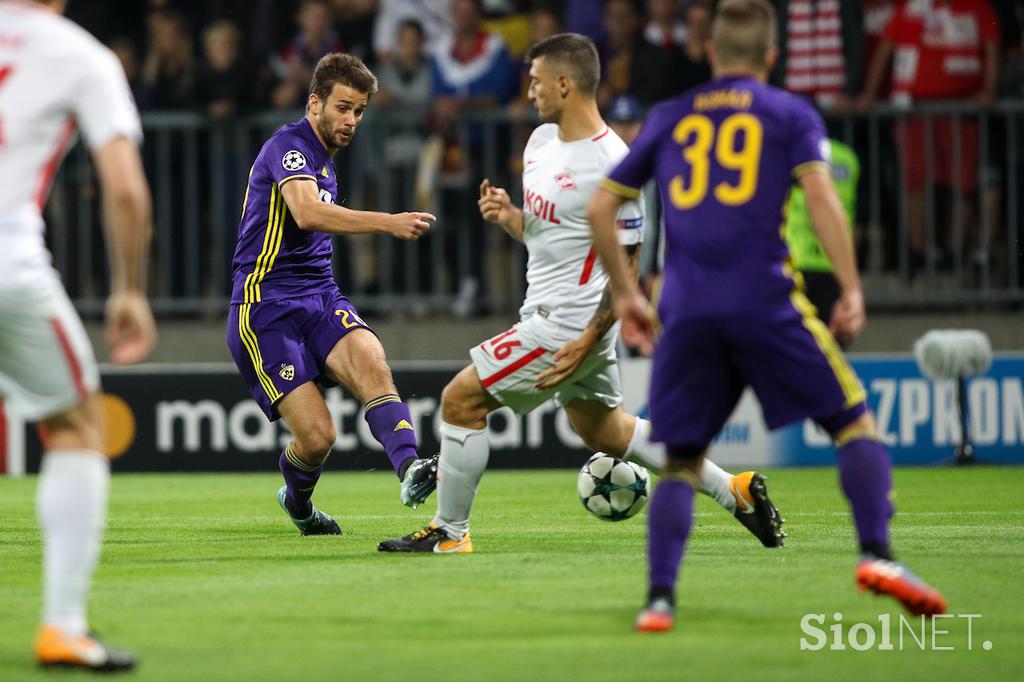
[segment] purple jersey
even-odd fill
[[[300,230],[289,212],[280,189],[289,182],[300,180],[317,182],[321,202],[336,203],[337,179],[333,160],[307,120],[303,119],[281,127],[263,146],[250,172],[233,260],[233,282],[231,303],[250,303],[308,295],[336,289],[331,270],[332,245],[330,234]]]
[[[816,111],[802,99],[746,76],[719,78],[653,108],[629,153],[602,184],[606,189],[633,199],[649,178],[656,177],[664,204],[666,240],[664,280],[659,311],[662,319],[731,314],[791,305],[790,296],[794,288],[787,247],[782,235],[783,209],[795,177],[827,161],[828,147],[824,124]]]

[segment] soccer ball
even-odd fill
[[[582,504],[590,512],[604,521],[619,521],[632,517],[646,505],[650,491],[649,475],[646,469],[633,463],[618,459],[603,453],[595,453],[582,468],[578,476],[577,489]]]

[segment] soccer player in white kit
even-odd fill
[[[87,335],[62,286],[45,246],[42,212],[54,174],[78,129],[92,153],[102,188],[112,282],[106,309],[106,335],[113,361],[124,365],[147,357],[155,342],[155,327],[143,287],[151,226],[150,198],[138,149],[142,128],[123,72],[114,55],[85,31],[62,16],[64,1],[0,0],[0,273],[0,393],[11,413],[43,424],[45,449],[39,477],[36,504],[43,537],[43,614],[35,645],[36,658],[43,666],[66,666],[108,671],[131,669],[134,656],[109,648],[88,631],[86,601],[104,530],[109,484],[109,461],[105,455],[103,414],[99,399],[99,372]]]
[[[514,208],[506,191],[481,183],[479,206],[485,220],[496,223],[528,248],[527,292],[517,325],[470,350],[473,363],[460,372],[443,390],[437,515],[427,526],[405,536],[380,542],[379,551],[465,553],[474,550],[469,531],[470,510],[489,455],[486,416],[504,405],[523,415],[550,399],[565,409],[571,424],[589,449],[636,461],[658,472],[665,462],[664,446],[650,442],[650,422],[624,413],[615,348],[618,331],[604,271],[593,249],[586,214],[587,202],[601,180],[627,152],[627,145],[602,121],[595,99],[600,70],[597,50],[589,39],[577,34],[559,34],[534,45],[526,56],[531,63],[529,96],[543,124],[535,129],[523,151],[523,209]],[[735,515],[766,546],[782,546],[782,520],[767,495],[762,476],[753,471],[733,476],[707,461],[701,477],[702,489]],[[640,200],[625,203],[618,215],[620,241],[636,269],[644,219]]]

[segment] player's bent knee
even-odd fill
[[[664,469],[665,473],[684,471],[688,470],[693,471],[699,471],[703,461],[706,448],[701,446],[669,446],[667,450],[666,464]]]
[[[442,418],[447,423],[468,428],[478,428],[481,421],[485,421],[490,409],[487,403],[488,395],[478,381],[474,382],[463,371],[443,388],[441,399]]]
[[[333,427],[329,428],[319,428],[306,433],[294,435],[299,450],[298,454],[306,462],[312,464],[321,464],[333,448],[336,437],[336,433]]]
[[[105,452],[104,423],[102,408],[97,394],[93,393],[77,405],[59,414],[43,419],[42,423],[46,436],[46,446],[48,450],[59,449],[80,449],[101,452]]]
[[[861,438],[878,439],[877,426],[871,411],[866,411],[847,424],[831,432],[831,436],[837,445],[841,445],[847,442]]]

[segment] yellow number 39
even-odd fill
[[[699,204],[707,195],[710,172],[710,152],[714,142],[716,160],[724,168],[740,172],[735,186],[722,181],[714,189],[714,196],[724,205],[735,206],[748,202],[754,195],[757,185],[763,137],[763,130],[760,122],[755,116],[745,113],[737,113],[726,118],[719,127],[716,140],[714,123],[706,116],[697,114],[687,116],[680,120],[673,130],[673,141],[683,146],[683,156],[690,166],[690,177],[689,186],[685,186],[682,175],[675,176],[669,184],[670,200],[677,209],[690,209]],[[742,146],[736,149],[737,133],[743,132]]]

